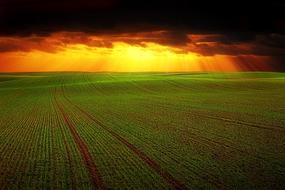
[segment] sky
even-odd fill
[[[29,72],[50,71],[131,72],[156,71],[172,72],[191,71],[285,71],[285,3],[275,0],[255,2],[242,0],[205,2],[205,1],[180,0],[170,1],[138,0],[134,1],[124,0],[0,0],[0,72]]]

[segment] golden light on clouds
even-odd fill
[[[125,35],[117,36],[91,36],[75,33],[56,33],[49,37],[42,38],[36,37],[8,39],[2,39],[2,43],[10,44],[15,50],[0,53],[0,71],[4,72],[8,71],[17,72],[58,71],[66,71],[115,72],[136,72],[159,71],[167,72],[192,71],[238,71],[246,69],[242,64],[248,58],[254,65],[258,65],[265,67],[262,63],[266,57],[249,55],[244,56],[226,55],[204,55],[198,52],[203,52],[210,51],[205,48],[203,50],[199,45],[187,44],[183,46],[179,45],[167,45],[167,41],[162,41],[159,37],[164,32],[149,33],[129,36]],[[206,41],[217,36],[194,36],[193,40],[199,41],[204,45],[211,42]]]

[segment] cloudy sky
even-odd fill
[[[214,1],[210,2],[185,0],[166,1],[142,0],[131,1],[123,0],[0,0],[0,71],[58,71],[63,70],[98,71],[245,71],[257,70],[262,71],[285,71],[285,3],[273,0],[266,2],[261,0],[259,3],[242,0],[236,1]]]

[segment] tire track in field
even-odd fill
[[[254,123],[245,121],[232,119],[223,117],[219,117],[212,115],[208,115],[201,113],[197,113],[189,112],[185,111],[191,115],[195,115],[199,117],[202,117],[214,120],[219,120],[228,123],[235,124],[237,125],[250,127],[255,128],[268,130],[278,132],[276,131],[284,133],[285,132],[285,128],[277,125],[267,125]]]
[[[75,188],[75,184],[73,178],[74,180],[74,173],[75,173],[73,168],[72,161],[71,151],[69,147],[68,148],[68,144],[61,125],[60,126],[60,121],[59,117],[61,117],[57,114],[56,113],[57,122],[58,122],[57,124],[59,127],[61,137],[64,143],[64,147],[67,155],[67,159],[71,175],[71,188]],[[52,135],[52,142],[54,146],[55,144],[55,128],[53,128],[51,129]],[[57,106],[56,106],[54,101],[52,101],[52,104],[56,112],[57,112]],[[52,176],[55,178],[56,176],[57,175]]]
[[[69,128],[73,138],[75,142],[79,149],[81,155],[84,161],[86,168],[87,168],[93,183],[94,187],[101,190],[106,189],[100,176],[96,165],[92,157],[86,144],[83,139],[82,139],[78,133],[74,124],[72,123],[67,114],[64,110],[64,108],[59,102],[56,97],[56,93],[54,92],[55,93],[54,100],[56,106],[60,112],[63,118],[65,123],[68,127]]]
[[[245,126],[253,128],[257,128],[267,130],[279,132],[285,132],[285,128],[279,125],[275,125],[269,124],[268,125],[260,123],[251,122],[224,117],[211,115],[202,113],[197,113],[198,110],[194,110],[195,109],[197,108],[191,106],[192,110],[196,111],[196,113],[182,109],[180,109],[169,104],[167,105],[170,105],[166,107],[170,108],[168,107],[174,108],[187,113],[194,116],[202,117],[214,120],[219,120],[224,122],[242,126],[245,127]],[[138,85],[135,81],[131,80],[129,83],[143,91],[154,96],[154,97],[165,98],[164,96],[159,95],[154,91],[145,87],[142,87],[139,83]],[[171,85],[182,89],[189,90],[189,88],[188,88],[183,85],[181,85],[177,82],[176,82],[170,79],[164,81],[168,83]],[[109,76],[112,80],[116,80],[110,73]],[[179,100],[185,101],[186,99],[182,97],[179,97]],[[218,85],[222,87],[224,85]]]
[[[169,103],[167,104],[169,105],[163,104],[160,102],[156,102],[156,106],[158,106],[164,109],[167,108],[175,109],[187,114],[189,114],[193,116],[202,117],[214,120],[219,120],[228,123],[244,126],[261,129],[284,133],[285,132],[285,128],[281,126],[277,125],[265,125],[260,123],[256,123],[239,120],[232,119],[224,117],[220,117],[212,115],[207,115],[203,113],[200,113],[203,111],[200,111],[194,107],[191,107],[191,110],[186,110],[182,108],[178,108],[177,106],[174,106]],[[144,106],[146,106],[145,103]]]
[[[215,176],[208,172],[203,171],[202,176],[201,173],[195,171],[192,169],[194,168],[200,170],[201,170],[201,168],[196,166],[197,165],[191,164],[191,165],[193,168],[189,169],[190,167],[183,164],[184,167],[188,169],[199,178],[203,179],[201,180],[206,180],[206,181],[211,183],[216,186],[220,189],[232,189],[232,187],[227,187],[227,185],[223,183],[220,182]],[[164,151],[156,149],[156,151],[158,151],[171,159],[175,162],[179,164],[180,164],[178,160],[175,157],[178,155],[172,156],[175,154],[170,153],[171,156],[170,156],[164,152],[166,151]],[[101,112],[104,114],[114,115],[112,116],[117,118],[115,119],[121,120],[119,119],[123,119],[122,118],[118,116],[118,114],[114,112],[110,112],[110,110],[107,112]],[[152,149],[154,149],[150,144],[146,143],[144,145],[149,148]],[[144,141],[143,140],[132,134],[132,138],[133,137],[140,141]],[[196,140],[196,142],[200,142]],[[192,179],[194,179],[193,176]]]
[[[219,117],[211,115],[207,115],[202,113],[197,113],[189,112],[185,110],[179,109],[180,110],[185,112],[186,111],[186,113],[190,113],[191,115],[195,115],[199,117],[202,117],[215,120],[219,120],[225,122],[243,126],[268,130],[274,131],[285,132],[285,128],[281,126],[277,125],[265,125],[263,124],[250,122],[238,120],[233,119],[224,117]],[[131,81],[132,84],[137,87],[146,92],[158,97],[165,97],[160,95],[155,94],[155,92],[143,87],[142,87],[134,81]],[[180,97],[179,99],[183,101],[187,100],[187,99]],[[172,83],[169,81],[167,81],[171,83],[168,84],[171,84]],[[168,105],[172,107],[170,104]],[[177,107],[174,108],[177,109]],[[193,107],[192,107],[192,108],[196,109]],[[177,85],[176,87],[178,87]],[[181,86],[180,88],[182,88]]]
[[[178,108],[169,104],[168,105],[168,106],[163,105],[158,105],[161,107],[165,106],[165,107],[178,109],[178,110],[200,117],[202,117],[215,120],[219,120],[225,122],[234,124],[244,126],[255,128],[263,129],[273,131],[285,132],[285,128],[281,126],[277,125],[266,125],[259,123],[250,122],[223,117],[219,117],[212,115],[208,115],[201,113],[193,113],[191,110],[190,112],[186,110]],[[132,84],[144,91],[151,94],[155,97],[161,98],[165,98],[166,97],[156,94],[154,93],[156,92],[147,89],[147,91],[144,87],[140,87],[140,85],[135,83],[134,81],[131,81]],[[175,82],[174,81],[166,80],[169,84],[174,86],[178,88],[178,87],[178,85],[174,85]],[[184,101],[188,99],[186,99],[182,97],[179,97],[179,101],[180,100]],[[195,107],[190,107],[193,109],[195,109]],[[183,88],[184,87],[179,87],[179,88]],[[158,103],[160,104],[160,102],[156,102]]]
[[[260,160],[266,163],[268,160],[264,157],[258,155],[254,155],[248,150],[241,149],[234,146],[233,142],[229,142],[229,141],[226,143],[215,140],[202,136],[201,137],[201,131],[196,129],[195,129],[197,133],[195,133],[188,131],[183,130],[179,128],[179,129],[174,128],[176,129],[174,130],[178,130],[184,133],[185,131],[188,135],[192,135],[192,137],[196,136],[200,140],[196,140],[190,136],[188,136],[188,137],[197,142],[200,143],[204,142],[205,145],[210,143],[213,144],[218,145],[223,147],[233,149],[231,150],[237,151],[241,153],[246,155],[250,155],[255,158]],[[272,163],[282,168],[284,166],[280,163],[276,162]],[[135,114],[131,113],[128,113],[128,115],[132,115],[136,117]],[[263,155],[266,153],[257,152],[261,155]],[[116,116],[119,120],[121,118],[117,116]],[[222,136],[218,136],[216,137],[221,137],[225,138]],[[209,133],[212,135],[215,133]],[[270,154],[266,154],[269,156],[270,156]],[[149,105],[144,105],[147,106]],[[200,133],[200,135],[198,134],[199,133]],[[198,116],[197,114],[196,116]]]
[[[256,128],[269,130],[273,131],[275,130],[281,132],[285,132],[285,128],[281,127],[282,126],[272,125],[268,125],[268,126],[261,124],[257,124],[249,122],[237,120],[232,119],[228,118],[212,116],[208,115],[201,114],[197,114],[195,115],[206,117],[210,119],[219,120],[226,122],[231,123],[242,125],[249,126],[247,127],[252,127]]]
[[[202,142],[202,141],[207,142],[221,146],[225,147],[226,148],[231,148],[231,149],[247,155],[252,154],[251,152],[246,150],[240,149],[236,147],[234,147],[232,142],[224,143],[217,141],[211,139],[206,137],[201,136],[201,131],[196,129],[195,129],[198,133],[194,133],[189,131],[187,131],[180,129],[176,129],[174,130],[178,130],[182,132],[187,132],[187,134],[191,134],[194,138],[194,136],[198,137],[197,136],[199,132],[200,134],[198,139]],[[212,119],[220,120],[227,119],[222,117],[221,119],[217,117],[213,116],[214,117],[202,114],[196,113],[195,114],[191,112],[191,113],[188,114],[192,114],[194,116],[198,116],[207,118]],[[260,156],[256,155],[254,155],[255,158],[260,160],[268,162],[266,161],[269,161]],[[236,124],[243,125],[240,123],[235,123],[239,121],[234,120],[232,120],[236,122],[230,122],[231,120],[230,118],[228,122],[231,123]],[[274,163],[277,165],[281,167],[284,167],[278,163]],[[224,137],[219,135],[216,137],[222,137],[222,138]],[[214,133],[210,133],[211,135],[215,135]],[[133,113],[129,113],[129,114],[133,114],[134,115]],[[147,106],[148,108],[148,105],[144,105]],[[189,112],[184,112],[187,113]],[[230,143],[231,145],[228,144]],[[259,153],[261,154],[260,151]],[[169,108],[168,106],[167,108]],[[268,127],[267,129],[269,129]],[[165,107],[166,109],[166,106]],[[247,145],[248,147],[248,144]]]
[[[77,105],[75,104],[69,99],[65,96],[63,89],[62,88],[64,98],[69,104],[73,106],[88,119],[92,121],[98,125],[107,132],[114,138],[121,142],[123,144],[144,162],[151,168],[159,175],[163,178],[176,189],[179,190],[188,190],[189,188],[187,187],[181,182],[160,166],[157,162],[152,159],[139,149],[124,138],[110,128],[105,125],[104,124],[89,113]]]

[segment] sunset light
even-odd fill
[[[259,69],[262,70],[271,69],[267,61],[273,61],[265,56],[253,55],[228,55],[219,51],[229,47],[225,47],[217,42],[205,42],[204,38],[213,38],[213,36],[199,35],[188,36],[188,38],[192,38],[195,43],[189,43],[182,45],[174,45],[160,42],[164,37],[164,31],[145,33],[134,35],[128,34],[113,36],[94,36],[81,33],[56,33],[47,37],[38,37],[36,36],[24,38],[0,38],[0,44],[10,43],[11,49],[0,52],[0,70],[4,72],[53,71],[78,71],[101,72],[133,72],[160,71],[167,72],[208,71],[238,71]],[[252,47],[245,44],[236,51],[242,51],[246,47],[250,53]],[[217,50],[217,54],[212,52]],[[245,64],[250,61],[250,65]]]
[[[285,1],[247,1],[149,0],[0,0],[0,190],[28,189],[33,190],[187,190],[285,190]]]

